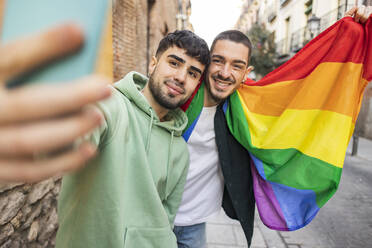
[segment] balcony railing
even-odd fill
[[[284,56],[289,55],[289,52],[288,39],[284,38],[286,39],[283,39],[278,42],[277,41],[276,47],[276,51],[279,56]]]
[[[310,39],[309,33],[306,27],[304,27],[296,31],[291,34],[290,47],[290,51],[295,53],[299,51]]]

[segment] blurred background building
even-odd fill
[[[127,73],[134,70],[147,75],[147,66],[150,59],[155,52],[159,41],[169,32],[179,29],[192,29],[189,19],[191,12],[191,5],[190,0],[113,0],[113,37],[114,59],[114,79],[119,80]]]
[[[246,33],[252,28],[254,24],[262,25],[266,29],[272,33],[275,38],[276,50],[278,57],[278,65],[286,61],[302,48],[308,41],[330,26],[338,20],[343,17],[345,12],[353,7],[357,1],[353,0],[329,0],[327,1],[313,0],[247,0],[242,10],[242,13],[236,25],[236,28]],[[364,5],[371,4],[369,0],[357,0],[359,5],[364,4]]]

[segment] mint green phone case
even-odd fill
[[[69,21],[75,22],[83,28],[85,38],[84,47],[77,53],[52,63],[10,82],[10,85],[18,85],[24,82],[56,82],[69,81],[93,72],[106,19],[108,4],[108,0],[7,0],[5,4],[3,25],[1,37],[2,42],[7,42],[22,36],[44,30],[49,27]]]

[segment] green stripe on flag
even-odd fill
[[[184,128],[184,132],[186,131],[198,116],[201,112],[204,104],[204,83],[202,83],[202,84],[197,92],[194,97],[189,106],[185,112],[188,118],[188,123],[185,129]]]

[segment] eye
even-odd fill
[[[191,77],[193,78],[197,78],[198,77],[197,73],[193,71],[190,71],[188,72]]]
[[[223,62],[219,59],[212,59],[212,62],[218,64],[222,63]]]
[[[169,64],[174,67],[178,67],[179,63],[176,61],[171,60],[170,62],[169,60]]]
[[[243,68],[243,66],[236,64],[232,66],[235,67],[233,68],[240,70],[244,69]]]

